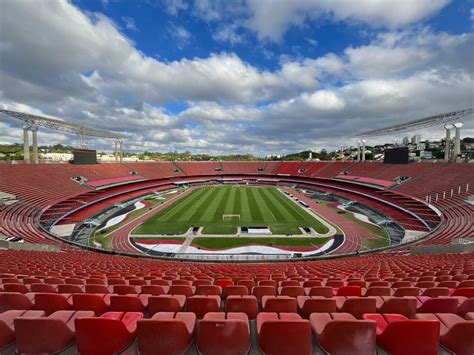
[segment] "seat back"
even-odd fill
[[[372,321],[358,320],[351,321],[349,320],[332,320],[326,324],[323,331],[319,337],[318,335],[318,342],[325,352],[332,354],[376,354],[376,323]]]
[[[315,286],[317,287],[312,287],[309,291],[308,295],[311,296],[320,296],[329,298],[333,297],[333,288],[328,286]]]
[[[150,316],[158,312],[180,312],[182,308],[177,297],[170,296],[166,295],[162,295],[160,296],[151,296],[148,300],[148,312]]]
[[[227,298],[226,303],[226,312],[241,312],[246,314],[249,319],[253,319],[257,317],[258,311],[258,304],[257,300],[255,296],[236,296],[232,295]]]
[[[209,319],[202,319],[199,323],[197,342],[198,353],[211,355],[232,354],[247,354],[249,351],[251,346],[249,326],[248,323],[243,320],[237,319],[215,320]]]
[[[223,289],[219,286],[215,285],[200,285],[202,286],[197,286],[196,293],[198,295],[216,295],[221,296],[222,290]]]
[[[108,318],[94,317],[75,318],[76,342],[78,352],[82,354],[112,354],[122,350],[130,344],[131,339],[130,334],[121,320]]]
[[[169,286],[150,285],[143,285],[142,287],[141,285],[140,292],[141,294],[145,294],[157,296],[159,295],[166,294],[165,286],[166,288]]]
[[[103,294],[89,294],[83,293],[85,294],[73,294],[72,298],[73,302],[73,309],[78,311],[81,310],[87,310],[92,311],[98,316],[106,312],[108,308],[108,304],[104,301]]]
[[[391,294],[391,289],[390,287],[378,286],[372,286],[368,288],[365,293],[365,296],[390,296]]]
[[[224,288],[222,294],[224,298],[227,298],[228,296],[235,295],[248,295],[249,293],[249,291],[247,287],[243,285],[234,285]]]
[[[34,305],[26,295],[21,293],[13,292],[0,292],[0,313],[10,310],[28,310],[33,309]]]
[[[37,317],[33,318],[29,317],[18,317],[14,321],[16,336],[16,348],[18,353],[57,353],[68,347],[74,340],[74,334],[62,320],[43,317]]]
[[[277,320],[275,321],[267,321],[262,324],[260,332],[258,336],[258,346],[264,354],[281,355],[293,354],[298,355],[308,355],[312,354],[312,343],[311,326],[309,320]]]
[[[361,296],[361,287],[359,286],[343,286],[337,290],[337,296]]]
[[[438,355],[440,324],[438,321],[424,320],[407,320],[405,321],[399,321],[391,323],[387,326],[385,330],[377,339],[378,342],[384,350],[392,354],[405,354],[409,352],[413,354]]]
[[[285,296],[293,297],[295,298],[299,296],[303,296],[305,295],[305,291],[303,287],[299,286],[282,286],[280,290],[280,295]]]
[[[446,297],[440,297],[436,298],[432,298],[425,300],[421,306],[417,309],[417,313],[451,313],[456,314],[458,311],[458,301],[456,298]]]
[[[162,354],[184,354],[190,346],[192,339],[192,335],[188,330],[184,321],[177,319],[161,319],[157,320],[153,319],[144,319],[137,322],[137,340],[139,353],[143,355]]]
[[[268,296],[272,296],[276,295],[276,288],[272,286],[255,286],[252,290],[252,295],[253,295],[258,299],[256,300],[261,301],[262,297],[266,295]]]
[[[56,293],[37,293],[35,296],[35,309],[44,311],[48,315],[60,310],[68,310],[72,309],[72,305],[68,301],[64,295]]]
[[[359,319],[363,317],[361,316],[366,313],[376,313],[376,300],[373,298],[369,298],[359,297],[357,298],[350,298],[345,301],[340,311],[349,313],[353,315],[354,317]]]

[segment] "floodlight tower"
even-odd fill
[[[451,130],[454,126],[452,124],[448,124],[444,126],[444,127],[446,131],[446,137],[445,148],[444,159],[447,163],[449,161],[450,157],[451,138]]]

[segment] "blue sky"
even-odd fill
[[[127,136],[125,150],[190,150],[194,152],[276,154],[306,149],[331,148],[353,144],[351,136],[360,131],[452,110],[474,106],[473,92],[474,54],[474,1],[436,0],[336,0],[81,0],[4,0],[0,5],[0,107],[39,113],[101,128],[120,131]],[[16,122],[0,117],[0,143],[20,142],[20,131]],[[72,137],[45,130],[40,135],[40,143],[70,142]],[[111,149],[111,143],[90,139],[90,145],[99,149]],[[416,133],[435,138],[442,135],[440,128]],[[473,127],[467,121],[464,135],[474,135]],[[400,137],[383,137],[374,142],[389,141]]]

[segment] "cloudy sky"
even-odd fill
[[[431,115],[474,106],[474,0],[136,0],[0,0],[0,108],[43,114],[98,128],[115,130],[126,135],[125,149],[130,151],[149,150],[165,151],[174,150],[213,153],[230,153],[277,154],[305,149],[330,148],[354,144],[353,135],[362,131]],[[0,119],[0,143],[21,142],[20,124],[2,115]],[[42,129],[39,135],[40,144],[76,143],[77,138]],[[112,149],[112,143],[91,138],[88,146],[99,149]],[[463,136],[474,136],[474,124],[467,122]],[[442,128],[422,133],[426,136],[441,137]],[[403,135],[382,138],[389,142]]]

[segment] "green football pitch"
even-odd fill
[[[319,233],[328,233],[328,228],[274,187],[217,186],[212,187],[204,187],[197,189],[147,220],[134,230],[132,234],[155,234],[159,235],[170,234],[183,234],[191,227],[203,227],[202,234],[236,234],[238,226],[251,227],[269,227],[273,234],[290,235],[302,234],[300,227],[311,227]]]

